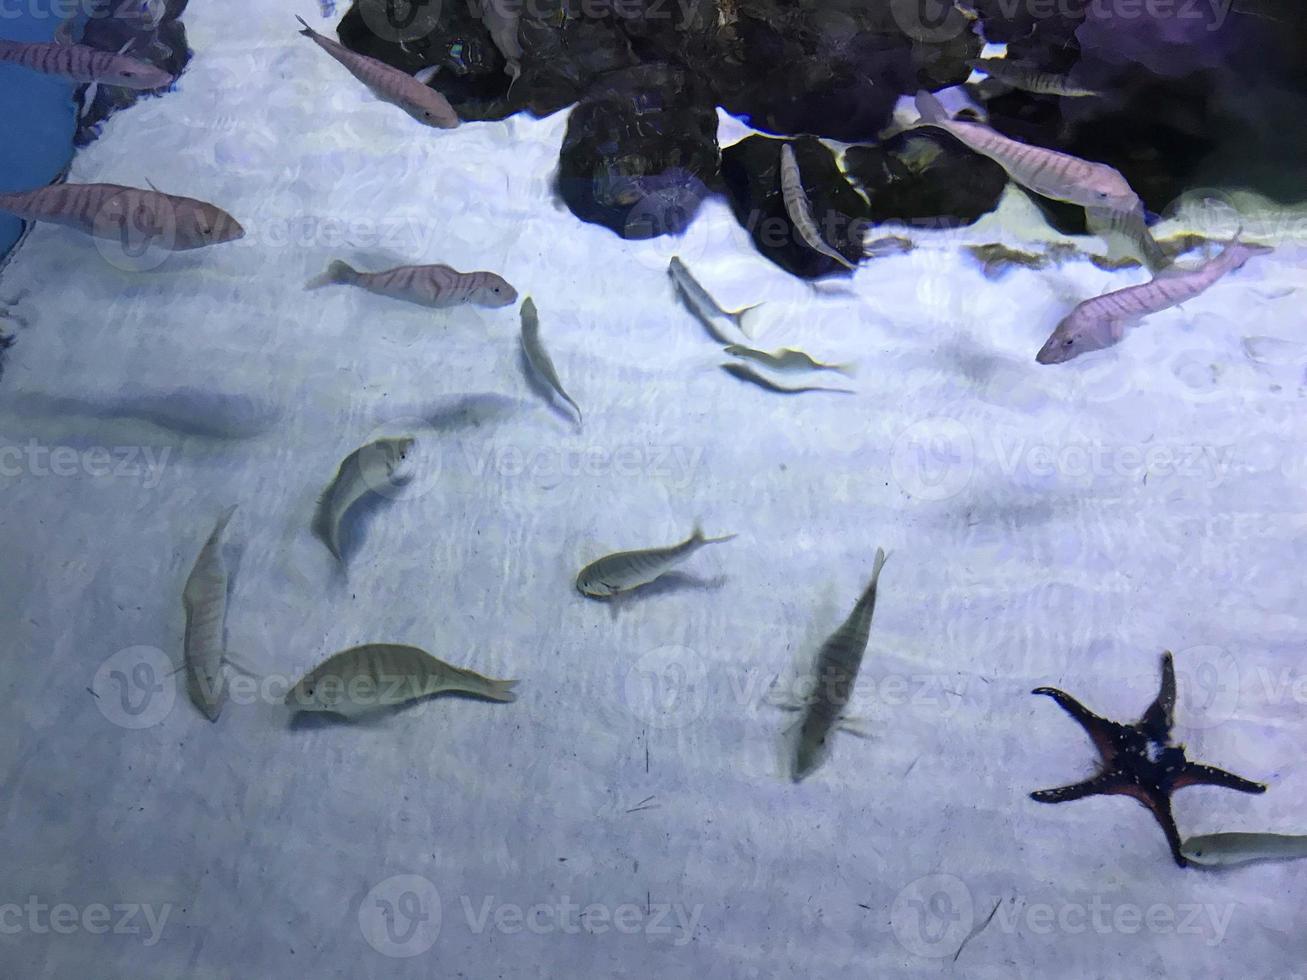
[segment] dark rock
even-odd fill
[[[785,208],[780,185],[780,151],[785,141],[754,135],[729,147],[722,152],[722,175],[733,212],[752,237],[756,247],[766,257],[793,275],[809,279],[849,271],[838,262],[811,249],[794,229]],[[832,153],[816,139],[802,138],[792,142],[803,185],[812,206],[813,215],[826,242],[854,263],[864,257],[862,242],[869,227],[870,213],[866,202],[840,172]]]
[[[897,221],[914,226],[953,227],[970,224],[996,207],[1008,180],[1001,166],[973,152],[945,132],[928,128],[906,130],[876,146],[854,146],[845,151],[844,168],[866,194],[872,220],[878,223]]]
[[[608,73],[597,80],[570,115],[560,157],[555,190],[575,215],[585,221],[606,226],[626,238],[645,238],[682,231],[688,225],[710,188],[716,184],[720,156],[716,139],[717,115],[691,75],[672,65],[650,64]]]
[[[140,0],[102,0],[91,10],[78,42],[103,51],[120,51],[130,40],[131,46],[126,53],[137,60],[151,64],[179,77],[192,57],[181,18],[189,0],[168,0],[160,21],[155,25],[135,14]],[[98,86],[89,104],[85,100],[91,86],[80,86],[75,93],[74,101],[82,106],[73,143],[79,147],[86,146],[98,137],[102,123],[117,111],[130,107],[142,98],[165,94],[167,89],[153,93],[112,86]]]

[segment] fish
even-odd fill
[[[1137,255],[1141,256],[1144,264],[1150,272],[1158,273],[1171,264],[1172,257],[1153,236],[1147,225],[1144,207],[1141,201],[1129,210],[1120,210],[1110,207],[1086,207],[1086,223],[1089,231],[1105,239],[1111,245],[1121,240]],[[1118,256],[1109,256],[1109,261]]]
[[[539,336],[539,318],[534,302],[528,296],[521,307],[521,343],[524,354],[531,366],[563,400],[567,402],[577,414],[578,426],[582,420],[582,412],[578,405],[565,391],[560,381],[555,367]]]
[[[495,46],[506,60],[505,71],[514,82],[521,76],[521,61],[524,51],[519,39],[519,25],[521,6],[518,0],[467,0],[470,13],[484,24]]]
[[[309,38],[341,64],[381,100],[398,107],[419,122],[435,128],[448,129],[457,127],[461,121],[453,107],[441,93],[407,74],[380,61],[352,51],[313,30],[303,19],[296,16],[303,28],[299,33]]]
[[[798,164],[791,144],[786,142],[781,146],[780,163],[780,182],[785,208],[796,231],[809,247],[851,270],[855,270],[857,266],[823,240],[812,213],[811,204],[803,188]]]
[[[338,562],[344,562],[339,539],[341,522],[346,513],[369,493],[402,485],[405,478],[400,467],[417,440],[409,436],[393,438],[383,438],[358,449],[343,460],[334,478],[320,497],[312,525],[312,531],[325,545]]]
[[[965,63],[970,67],[983,72],[991,78],[1009,87],[1037,94],[1053,95],[1070,98],[1099,97],[1101,92],[1076,85],[1068,76],[1045,71],[1001,58],[971,59]]]
[[[1181,844],[1181,854],[1191,863],[1208,867],[1225,867],[1258,861],[1291,860],[1307,857],[1307,836],[1266,833],[1248,833],[1231,832],[1190,837]]]
[[[173,75],[155,66],[121,53],[109,52],[69,41],[65,32],[64,40],[48,43],[32,43],[0,40],[0,62],[18,65],[40,73],[83,83],[113,86],[139,91],[149,91],[168,87],[176,80]]]
[[[1063,363],[1090,351],[1104,349],[1120,341],[1129,322],[1183,303],[1199,295],[1224,276],[1240,268],[1252,257],[1271,252],[1271,247],[1242,242],[1237,234],[1216,257],[1193,269],[1171,268],[1145,283],[1110,292],[1084,301],[1076,306],[1057,326],[1035,357],[1039,364]]]
[[[38,221],[61,225],[98,238],[120,240],[125,247],[144,247],[152,244],[170,251],[184,251],[231,242],[244,237],[245,231],[236,219],[217,206],[195,199],[113,184],[77,184],[63,182],[28,191],[0,194],[0,209],[26,221]]]
[[[1119,171],[1108,165],[1085,160],[1068,154],[1011,139],[982,123],[951,119],[945,109],[935,96],[922,89],[916,96],[916,105],[921,117],[920,125],[934,126],[945,131],[974,151],[997,162],[1014,182],[1045,197],[1086,207],[1108,208],[1129,213],[1142,206],[1139,198]]]
[[[512,689],[519,681],[492,679],[470,670],[453,666],[416,647],[392,644],[364,644],[336,653],[304,676],[287,693],[284,704],[300,711],[330,712],[350,717],[442,692],[461,692],[500,702],[511,702],[517,699]]]
[[[738,379],[751,383],[772,392],[783,394],[796,394],[808,392],[855,393],[852,389],[827,387],[823,386],[806,386],[788,387],[776,383],[748,367],[737,363],[723,363],[720,368]]]
[[[212,723],[217,721],[227,698],[226,680],[222,672],[224,657],[224,627],[228,582],[228,573],[222,554],[223,534],[237,507],[233,505],[223,512],[199,554],[183,589],[182,598],[186,618],[183,649],[188,691],[191,700]]]
[[[817,370],[830,370],[849,375],[853,373],[852,368],[845,364],[835,364],[819,362],[804,352],[790,348],[784,348],[772,353],[761,351],[737,344],[732,344],[724,348],[725,352],[737,357],[755,360],[773,370],[780,372],[799,372]]]
[[[795,753],[792,777],[796,783],[812,773],[822,761],[830,734],[837,727],[850,700],[867,644],[876,601],[879,578],[887,557],[883,549],[877,548],[870,581],[845,622],[827,639],[818,652],[815,663],[816,685],[804,708]]]
[[[404,266],[376,272],[361,272],[340,259],[330,263],[325,273],[307,282],[305,288],[311,290],[330,285],[354,285],[376,294],[436,309],[442,309],[466,304],[489,308],[498,308],[516,303],[518,293],[508,282],[496,273],[485,271],[463,273],[443,264]]]
[[[724,310],[694,277],[678,256],[673,256],[669,262],[668,273],[678,293],[691,313],[696,317],[715,340],[723,344],[734,343],[721,321],[729,322],[731,328],[737,330],[747,338],[751,336],[745,325],[746,314],[762,305],[756,304],[733,311]]]
[[[584,595],[594,598],[604,598],[640,587],[656,580],[705,545],[730,541],[737,536],[733,534],[710,538],[704,536],[701,528],[696,524],[689,538],[678,544],[667,547],[615,553],[601,558],[585,566],[578,575],[576,582],[577,589]]]

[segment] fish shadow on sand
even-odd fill
[[[566,421],[579,431],[581,424],[574,411],[559,398],[554,391],[537,373],[531,365],[523,348],[519,342],[518,351],[518,363],[529,387],[533,393],[543,400],[553,414]]]
[[[391,719],[404,714],[421,714],[431,708],[433,702],[448,700],[468,701],[489,704],[500,704],[504,702],[462,691],[440,691],[397,704],[380,706],[365,712],[352,716],[323,711],[306,711],[290,706],[286,708],[292,713],[286,727],[292,732],[313,731],[335,728],[384,728]]]
[[[522,402],[509,396],[488,392],[461,395],[419,413],[431,428],[440,432],[449,432],[478,427],[505,419],[524,407]]]

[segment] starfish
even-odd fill
[[[1183,745],[1172,744],[1171,737],[1176,688],[1172,654],[1167,650],[1162,657],[1162,680],[1160,692],[1139,721],[1132,725],[1119,724],[1094,714],[1065,692],[1051,687],[1036,688],[1031,693],[1049,696],[1081,725],[1095,745],[1101,758],[1099,773],[1093,777],[1077,784],[1030,793],[1032,799],[1044,803],[1059,803],[1095,795],[1126,795],[1135,798],[1151,812],[1164,831],[1176,864],[1183,867],[1188,863],[1180,851],[1181,841],[1171,812],[1171,793],[1185,787],[1198,784],[1221,786],[1246,793],[1261,794],[1268,787],[1217,768],[1188,761]]]

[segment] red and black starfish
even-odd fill
[[[1030,797],[1041,803],[1059,803],[1094,795],[1125,795],[1133,797],[1150,810],[1164,831],[1176,863],[1183,868],[1187,863],[1180,850],[1181,840],[1172,815],[1170,797],[1174,791],[1196,784],[1218,785],[1246,793],[1263,793],[1267,786],[1216,768],[1188,761],[1183,746],[1170,743],[1176,688],[1172,654],[1167,650],[1162,658],[1162,682],[1159,694],[1138,722],[1128,726],[1099,717],[1061,690],[1049,687],[1036,688],[1032,693],[1049,696],[1081,725],[1093,742],[1101,757],[1100,772],[1086,781],[1060,788],[1033,792]]]

